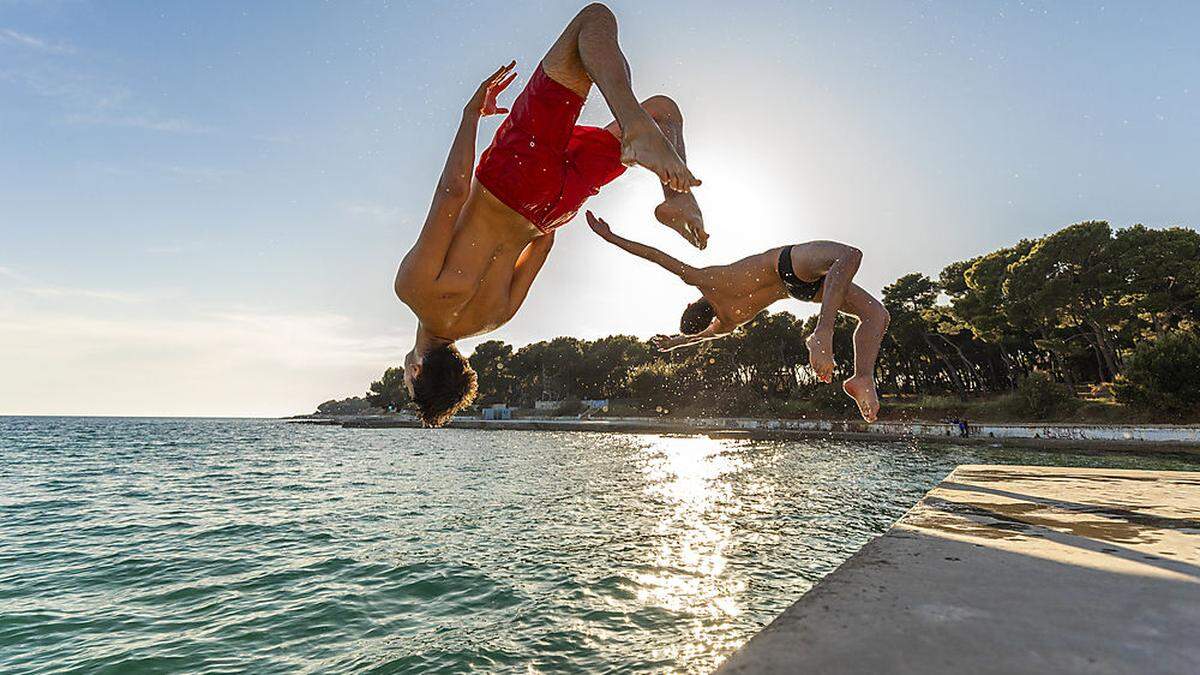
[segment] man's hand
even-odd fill
[[[607,240],[612,234],[609,225],[602,219],[596,216],[589,209],[586,213],[586,218],[589,225],[593,232]]]
[[[508,64],[501,67],[481,83],[479,87],[464,109],[465,113],[485,116],[508,113],[509,109],[497,107],[497,96],[506,89],[516,77],[514,60]]]
[[[655,348],[662,352],[669,352],[681,346],[686,343],[686,336],[681,335],[677,336],[671,336],[660,334],[651,338],[650,342]]]

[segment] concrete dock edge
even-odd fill
[[[977,465],[958,467],[882,536],[869,543],[743,646],[717,672],[726,675],[750,673],[1149,673],[1196,674],[1200,668],[1200,472],[1186,472]]]

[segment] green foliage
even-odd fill
[[[614,335],[584,344],[582,350],[582,359],[575,374],[578,397],[588,399],[602,399],[623,398],[629,396],[628,385],[629,374],[635,368],[655,360],[654,351],[650,346],[635,337],[623,335]]]
[[[1175,331],[1162,336],[1158,340],[1140,344],[1128,360],[1125,372],[1116,384],[1117,399],[1138,409],[1153,413],[1157,418],[1168,419],[1196,411],[1200,406],[1200,337],[1193,331]]]
[[[642,412],[669,411],[675,402],[675,378],[680,368],[675,364],[658,361],[639,366],[633,369],[629,376],[629,389],[632,397],[636,399]]]
[[[807,387],[802,397],[816,414],[826,416],[848,417],[853,418],[857,416],[857,408],[852,399],[845,395],[840,386],[818,384]]]
[[[1087,338],[1104,364],[1099,376],[1110,379],[1120,372],[1120,360],[1113,342],[1113,329],[1128,313],[1114,300],[1123,293],[1127,284],[1120,268],[1123,261],[1116,257],[1111,228],[1106,222],[1090,221],[1069,226],[1038,241],[1025,256],[1009,266],[1004,288],[1014,318],[1029,322],[1048,340],[1051,332],[1067,332]],[[1050,352],[1062,359],[1070,358],[1071,354],[1049,347]],[[1058,344],[1067,345],[1070,341],[1064,337]]]
[[[958,334],[966,332],[944,306],[937,305],[939,285],[923,274],[914,273],[903,276],[883,290],[883,303],[891,315],[887,346],[882,352],[887,363],[892,366],[891,377],[898,385],[907,383],[911,390],[921,392],[951,390],[962,399],[966,397],[968,386],[965,379],[973,374],[973,367],[962,355],[963,363],[958,363],[953,357],[962,350],[955,342],[963,340]]]
[[[1013,343],[1019,344],[1021,331],[1019,325],[1012,322],[1013,314],[1007,311],[1007,298],[1004,291],[1004,283],[1007,277],[1009,266],[1028,254],[1033,245],[1031,241],[1023,240],[1015,246],[972,259],[962,266],[952,264],[942,271],[942,287],[950,298],[951,312],[970,329],[976,338],[992,344]],[[957,282],[961,274],[962,284]]]
[[[478,376],[477,404],[483,406],[508,402],[515,392],[519,381],[511,367],[513,352],[512,346],[496,340],[492,340],[478,344],[468,360]]]
[[[349,397],[341,400],[331,400],[321,403],[317,408],[318,413],[330,415],[351,415],[365,412],[371,405],[365,398],[359,397]]]
[[[1067,412],[1077,400],[1068,386],[1057,382],[1047,373],[1035,371],[1021,380],[1016,392],[1017,411],[1031,419],[1046,419]]]
[[[398,410],[408,402],[408,395],[403,381],[404,369],[394,367],[386,369],[380,380],[371,383],[366,399],[373,406],[385,409],[389,406],[393,406]]]
[[[1135,310],[1156,334],[1178,329],[1187,321],[1193,326],[1200,325],[1200,303],[1196,300],[1200,291],[1200,233],[1188,228],[1148,229],[1140,224],[1117,232],[1113,246],[1115,256],[1120,260],[1127,284],[1121,303],[1126,307]]]

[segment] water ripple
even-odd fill
[[[1150,460],[1114,455],[1051,455],[1012,450],[829,442],[789,443],[599,434],[343,429],[293,426],[276,421],[46,418],[0,418],[0,672],[374,673],[587,671],[592,672],[704,672],[895,519],[956,464],[992,462],[1194,468],[1177,459]]]

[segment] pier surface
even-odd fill
[[[1200,472],[1183,472],[985,465],[964,465],[954,471],[884,535],[871,542],[823,580],[738,651],[717,672],[722,673],[1126,673],[1200,673]]]

